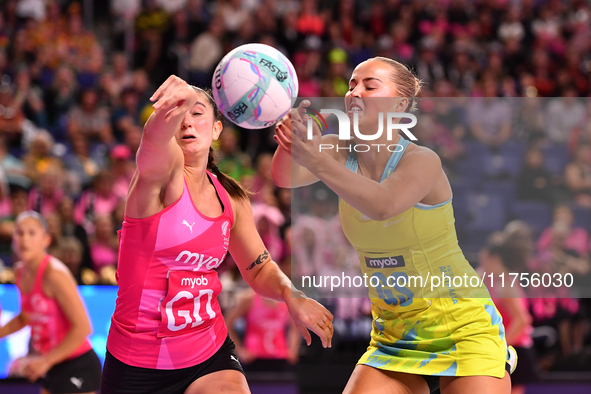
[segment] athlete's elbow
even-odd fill
[[[367,215],[370,219],[378,221],[383,221],[391,218],[399,214],[399,210],[396,205],[389,203],[376,204],[376,208],[372,214],[373,216]]]

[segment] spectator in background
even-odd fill
[[[560,231],[559,237],[564,237],[562,247],[566,250],[574,251],[579,256],[587,256],[589,253],[589,236],[587,230],[583,228],[573,226],[574,220],[573,213],[568,205],[560,204],[555,207],[553,218],[553,225],[543,231],[537,243],[538,252],[543,253],[552,248],[553,242],[556,235],[556,230]]]
[[[72,108],[68,115],[68,133],[71,139],[78,134],[80,134],[91,140],[96,140],[108,144],[114,140],[110,122],[110,112],[108,108],[104,107],[99,107],[98,102],[98,93],[93,89],[87,89],[82,92],[80,98],[80,104]]]
[[[277,261],[281,261],[281,256],[283,256],[283,243],[280,234],[280,227],[284,224],[285,220],[281,212],[277,207],[268,205],[264,203],[257,203],[252,205],[254,221],[262,240],[270,254],[277,257]]]
[[[27,210],[27,191],[21,187],[14,185],[10,187],[10,212],[0,218],[0,257],[3,261],[5,266],[11,267],[13,262],[15,261],[12,249],[12,241],[15,228],[15,221],[17,216],[21,213]]]
[[[31,75],[29,69],[25,66],[21,66],[17,71],[15,78],[16,89],[13,107],[17,111],[21,109],[26,117],[35,123],[38,127],[47,127],[47,116],[43,99],[43,93],[41,89],[31,81]]]
[[[61,62],[71,65],[77,70],[79,82],[83,85],[83,88],[93,86],[104,65],[104,55],[103,50],[96,39],[95,35],[85,30],[83,24],[80,3],[73,2],[68,8],[67,24],[66,29],[57,37],[57,50]]]
[[[157,72],[156,68],[161,62],[163,51],[163,46],[166,32],[170,29],[170,19],[168,14],[161,8],[156,0],[142,0],[143,6],[135,21],[135,26],[137,34],[137,44],[138,48],[136,53],[139,57],[134,64],[140,64],[148,73]]]
[[[111,69],[109,72],[103,73],[101,80],[101,87],[108,94],[110,102],[115,106],[119,105],[122,93],[124,91],[132,86],[133,82],[133,74],[129,69],[128,60],[126,54],[122,52],[115,52],[111,58]]]
[[[544,138],[545,134],[545,120],[547,115],[542,100],[535,98],[529,98],[515,102],[516,106],[514,109],[515,115],[512,120],[513,131],[512,136],[516,139],[526,143],[533,143]]]
[[[320,37],[324,35],[325,31],[325,19],[318,11],[318,2],[314,0],[303,0],[301,4],[301,11],[297,19],[296,26],[298,33],[304,36],[313,35]]]
[[[424,83],[432,86],[436,82],[445,78],[445,69],[437,53],[437,44],[432,37],[425,37],[421,42],[421,46],[419,52],[419,58],[416,65],[418,76]]]
[[[291,366],[298,362],[299,354],[300,336],[291,319],[286,305],[277,301],[265,299],[255,293],[252,289],[248,288],[237,294],[236,305],[227,313],[226,322],[229,334],[236,346],[236,352],[246,371],[279,371],[294,370]],[[245,325],[242,341],[234,328],[236,322],[239,318],[243,318]],[[285,272],[288,277],[290,272]]]
[[[240,180],[245,175],[252,172],[252,165],[250,156],[240,151],[238,143],[238,132],[233,127],[224,127],[224,133],[220,134],[219,143],[219,147],[217,151],[217,156],[219,160],[218,168],[224,173],[229,175],[234,179]]]
[[[113,193],[121,200],[126,199],[131,179],[135,170],[135,163],[131,159],[133,158],[131,150],[125,145],[120,144],[112,148],[110,153],[112,173],[113,175]]]
[[[64,237],[60,239],[57,250],[57,257],[66,265],[74,277],[78,285],[83,285],[82,274],[83,266],[82,268],[83,256],[83,248],[80,242],[75,237]]]
[[[532,300],[532,309],[537,325],[549,325],[558,330],[562,360],[561,365],[571,356],[578,354],[582,351],[588,328],[586,323],[583,319],[584,313],[578,300],[573,298],[568,287],[553,288],[550,292],[548,288],[540,288],[534,289],[539,297]],[[553,223],[550,243],[546,249],[540,249],[532,267],[541,275],[548,272],[551,276],[555,273],[577,275],[586,275],[590,269],[588,253],[581,255],[579,251],[588,249],[586,244],[584,249],[582,243],[574,237],[567,221],[558,219]]]
[[[266,188],[268,192],[274,190],[275,186],[272,175],[272,163],[273,157],[271,153],[261,153],[257,159],[256,166],[256,174],[254,178],[252,187],[251,192],[255,193],[251,198],[253,202],[263,202],[263,196],[261,193],[261,191]]]
[[[591,145],[588,143],[581,143],[577,149],[573,160],[567,166],[565,170],[565,184],[573,196],[576,203],[587,208],[591,208]]]
[[[87,138],[81,133],[71,137],[71,152],[65,156],[64,161],[69,177],[74,185],[73,190],[78,194],[82,190],[90,186],[92,180],[98,173],[103,163],[101,163],[90,155]]]
[[[120,199],[115,192],[113,175],[110,171],[101,170],[94,179],[91,188],[83,193],[75,208],[74,216],[76,223],[80,224],[84,227],[88,234],[94,234],[95,229],[94,224],[96,217],[103,214],[111,215],[119,203]]]
[[[125,132],[132,126],[137,124],[140,122],[141,116],[139,104],[139,95],[131,88],[125,88],[121,93],[119,106],[114,108],[113,113],[113,123],[115,126],[115,137],[119,142],[123,141]],[[130,124],[122,124],[121,120],[124,118],[129,118]]]
[[[25,119],[21,106],[17,105],[16,98],[13,93],[13,87],[6,82],[2,82],[0,85],[0,106],[3,110],[0,113],[0,136],[5,139],[10,147],[18,146],[21,140],[22,126]]]
[[[511,137],[511,109],[503,99],[498,98],[496,81],[486,78],[483,82],[483,98],[475,98],[468,105],[468,115],[470,127],[473,137],[477,140],[482,142],[492,148],[497,148]]]
[[[477,74],[475,64],[468,51],[464,48],[460,46],[455,47],[453,57],[452,64],[448,66],[448,77],[453,86],[460,91],[463,95],[467,95],[471,94],[473,87],[475,83]]]
[[[93,263],[92,268],[98,275],[102,284],[116,284],[115,274],[117,261],[118,245],[118,239],[114,230],[114,226],[111,215],[107,214],[100,214],[96,216],[94,223],[95,232],[90,241],[90,251]]]
[[[527,264],[530,256],[519,238],[514,239],[510,238],[509,234],[497,232],[490,236],[486,246],[480,253],[480,271],[493,274],[493,281],[487,286],[495,304],[503,319],[503,324],[505,328],[505,337],[507,345],[515,347],[519,361],[516,369],[511,376],[512,385],[511,394],[524,394],[526,389],[525,384],[530,383],[537,380],[536,354],[533,348],[533,341],[531,336],[533,332],[533,319],[529,312],[529,303],[524,290],[520,287],[502,286],[497,278],[508,273],[521,272],[527,272]]]
[[[10,214],[10,194],[8,181],[4,171],[0,166],[0,218],[4,217]]]
[[[58,205],[58,215],[59,213],[62,227],[62,234],[64,238],[75,238],[82,245],[82,265],[85,267],[91,267],[92,262],[90,254],[90,250],[87,233],[85,229],[74,221],[74,202],[70,197],[64,196]]]
[[[34,182],[39,182],[41,175],[50,170],[54,169],[60,171],[63,167],[62,162],[56,157],[54,157],[52,152],[54,144],[52,136],[47,131],[40,131],[32,140],[29,147],[29,151],[24,158],[25,172],[29,179]]]
[[[555,189],[557,182],[549,171],[544,168],[544,156],[541,150],[534,145],[527,150],[524,162],[517,181],[517,198],[526,201],[540,201],[550,203],[554,202],[555,198]]]
[[[44,217],[47,227],[47,233],[50,235],[51,239],[49,246],[47,248],[47,252],[52,255],[57,256],[57,253],[59,253],[59,244],[62,238],[62,229],[60,217],[57,212],[52,212]]]
[[[67,65],[62,65],[56,71],[53,79],[50,88],[45,90],[45,95],[44,100],[46,104],[48,119],[48,126],[57,140],[61,140],[65,139],[62,128],[65,123],[64,118],[76,103],[76,99],[79,87],[74,73],[71,67]]]
[[[547,106],[546,127],[546,136],[554,143],[559,143],[563,144],[568,142],[570,135],[577,129],[583,129],[586,114],[586,110],[584,104],[576,98],[578,94],[574,88],[570,87],[563,90],[560,95],[562,97],[551,99]]]
[[[63,186],[63,172],[60,168],[53,166],[40,175],[39,181],[37,186],[33,187],[29,193],[28,200],[28,210],[33,210],[40,213],[44,216],[57,211],[57,206],[64,195]]]
[[[209,24],[208,30],[202,33],[195,39],[191,45],[190,53],[189,66],[190,74],[189,79],[191,83],[197,86],[207,86],[211,84],[211,77],[213,74],[214,68],[223,55],[222,39],[224,32],[224,26],[220,18],[215,18]]]
[[[5,175],[8,183],[17,184],[24,187],[30,186],[30,179],[26,176],[26,172],[24,164],[20,159],[8,152],[6,142],[4,138],[0,138],[0,168]]]

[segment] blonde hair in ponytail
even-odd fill
[[[409,104],[406,109],[406,111],[412,112],[417,110],[417,98],[421,90],[422,85],[422,81],[414,75],[414,74],[408,67],[401,63],[392,59],[378,56],[369,59],[366,61],[379,61],[389,65],[393,68],[393,72],[391,74],[391,79],[397,86],[397,90],[400,97],[407,98],[409,99]]]

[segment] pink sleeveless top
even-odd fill
[[[43,291],[42,287],[45,270],[52,256],[46,255],[38,268],[32,290],[28,293],[23,292],[21,289],[23,265],[18,268],[16,282],[21,294],[21,308],[26,314],[29,319],[29,324],[31,327],[31,341],[33,349],[41,355],[47,354],[61,343],[68,333],[71,327],[71,323],[65,315],[56,299],[47,297]],[[87,338],[67,359],[73,359],[91,350],[91,346]]]
[[[286,329],[289,323],[290,316],[286,304],[278,302],[271,306],[264,301],[259,295],[255,294],[250,308],[246,316],[246,330],[244,340],[244,345],[246,349],[258,358],[267,359],[286,359],[288,355],[288,347],[286,337]]]
[[[119,290],[107,343],[107,350],[119,360],[131,366],[156,369],[176,369],[190,367],[207,360],[221,347],[227,336],[227,329],[217,300],[222,288],[216,269],[226,256],[234,218],[229,196],[217,179],[208,172],[223,206],[223,214],[216,218],[206,217],[197,210],[193,203],[186,183],[181,197],[176,202],[149,218],[135,219],[126,216],[120,231],[119,258],[117,273]]]

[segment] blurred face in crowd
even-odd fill
[[[102,239],[109,239],[113,235],[114,231],[113,223],[112,219],[110,215],[104,214],[105,215],[100,215],[96,217],[95,222],[96,234],[97,238]]]
[[[238,151],[238,140],[236,134],[236,132],[232,129],[226,131],[220,135],[220,151],[226,154],[232,154]]]
[[[28,263],[38,261],[43,258],[46,249],[49,245],[51,241],[51,238],[38,220],[32,217],[28,217],[17,222],[13,240],[15,250],[17,254],[23,262]]]
[[[64,244],[61,248],[60,258],[65,265],[74,273],[76,273],[79,271],[82,260],[82,248],[79,242],[75,239],[74,239]]]
[[[205,93],[199,91],[199,100],[185,115],[180,127],[175,136],[185,156],[190,156],[200,152],[208,152],[213,140],[217,140],[222,130],[222,123],[215,119],[214,108]]]
[[[408,98],[404,98],[396,97],[399,95],[396,84],[392,79],[394,70],[392,66],[382,61],[374,60],[363,62],[356,67],[351,76],[349,83],[349,90],[345,96],[345,104],[349,118],[353,121],[355,112],[358,114],[358,123],[360,131],[363,129],[368,129],[368,134],[373,133],[378,130],[379,124],[379,113],[398,112],[404,112],[409,102]]]
[[[107,197],[111,194],[113,185],[113,180],[110,173],[102,172],[95,178],[94,185],[95,192],[100,195]]]
[[[494,254],[490,254],[488,250],[483,250],[479,255],[480,264],[482,265],[483,269],[487,272],[491,272],[495,274],[503,273],[504,269],[502,261],[499,256]]]
[[[572,225],[574,218],[573,219],[573,214],[571,210],[568,206],[565,206],[561,205],[556,208],[554,212],[554,222],[558,223],[559,222],[563,223],[569,227]]]
[[[591,146],[590,146],[586,144],[580,144],[576,152],[576,161],[582,164],[587,164],[591,163]]]
[[[65,222],[69,222],[72,220],[74,212],[74,205],[73,200],[69,197],[65,197],[63,198],[62,198],[58,206],[58,212],[60,215],[62,221]]]
[[[61,221],[59,216],[57,213],[53,213],[46,216],[45,219],[47,226],[47,231],[50,236],[54,238],[58,238],[61,234],[62,230],[61,225]]]
[[[272,163],[273,155],[266,153],[264,153],[258,156],[257,163],[257,173],[264,179],[268,180],[272,180]]]
[[[59,189],[60,185],[60,173],[55,169],[51,169],[41,175],[39,183],[40,183],[40,189],[42,194],[48,196],[52,195]]]
[[[82,108],[87,111],[91,111],[95,109],[97,105],[98,101],[98,97],[96,92],[92,90],[88,90],[83,93],[81,100]]]
[[[28,196],[26,190],[18,190],[18,191],[11,193],[11,201],[12,215],[16,216],[26,210],[28,201]]]
[[[542,167],[543,163],[543,156],[542,152],[536,149],[528,151],[526,158],[526,162],[528,167],[533,169],[537,169]]]

